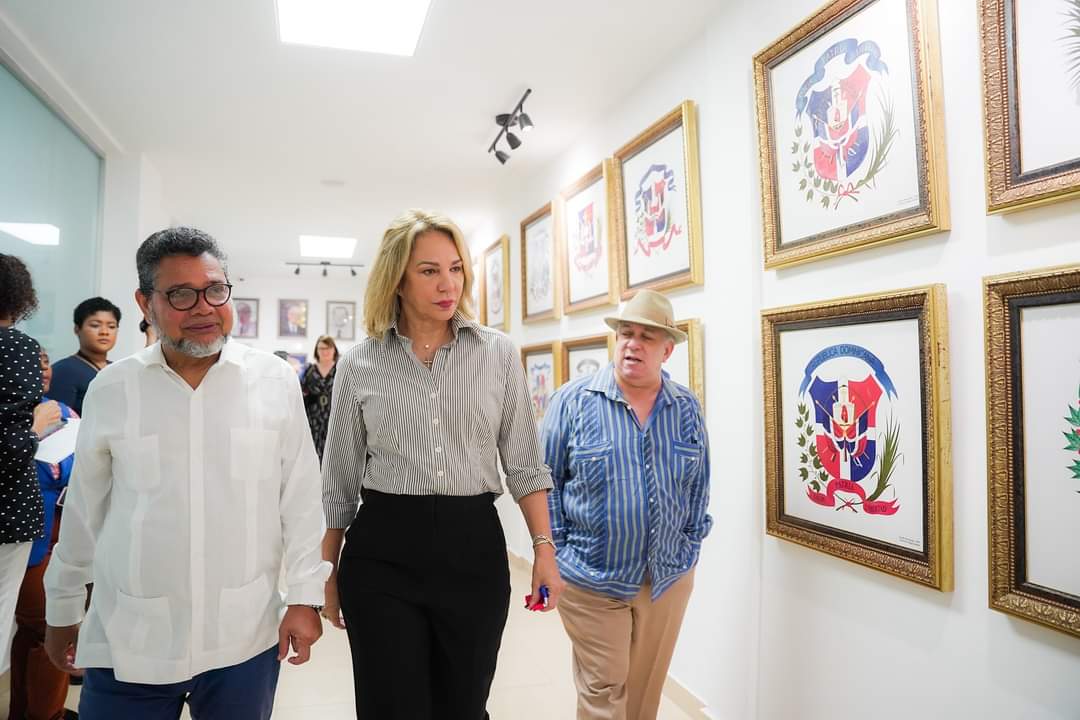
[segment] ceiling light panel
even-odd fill
[[[60,231],[58,227],[50,224],[34,223],[14,223],[0,222],[0,231],[9,234],[31,244],[38,245],[55,246],[60,244]]]
[[[402,56],[410,56],[414,54],[431,0],[300,0],[277,0],[279,33],[281,42]]]
[[[358,239],[349,237],[340,237],[305,235],[300,235],[299,240],[301,256],[319,258],[352,258]]]

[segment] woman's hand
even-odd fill
[[[546,586],[549,594],[546,607],[542,608],[542,612],[549,612],[557,606],[558,600],[565,586],[558,569],[555,557],[555,549],[551,544],[543,543],[534,547],[534,558],[532,576],[532,598],[540,598],[539,589],[541,585]]]
[[[38,404],[33,411],[33,420],[32,429],[39,439],[42,439],[46,430],[53,425],[62,421],[62,414],[59,405],[56,401],[48,401]]]
[[[330,577],[325,584],[325,596],[322,614],[333,626],[339,629],[345,629],[345,624],[341,609],[337,586],[337,575],[335,571]]]

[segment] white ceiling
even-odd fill
[[[80,97],[127,152],[145,152],[163,177],[166,210],[174,221],[202,226],[223,240],[237,270],[250,274],[286,273],[281,262],[298,258],[297,236],[301,233],[360,236],[356,259],[368,259],[389,220],[405,207],[431,207],[452,214],[467,232],[479,226],[496,201],[500,185],[527,177],[571,146],[577,133],[643,80],[671,54],[700,31],[719,0],[680,0],[662,5],[652,0],[553,0],[531,3],[484,0],[433,0],[415,57],[405,58],[287,45],[278,42],[274,0],[0,0],[0,10]],[[528,86],[534,91],[525,107],[536,125],[505,167],[485,152],[497,132],[492,116],[509,111]],[[323,180],[344,181],[344,186],[326,187]]]

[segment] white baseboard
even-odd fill
[[[711,720],[711,716],[706,713],[706,704],[697,697],[669,674],[666,680],[663,693],[684,712],[695,720]],[[531,573],[532,565],[530,560],[517,554],[512,548],[507,547],[510,567]]]

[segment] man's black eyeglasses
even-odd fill
[[[231,296],[232,285],[228,283],[214,283],[202,289],[186,288],[177,288],[167,291],[158,291],[164,294],[170,306],[176,310],[181,311],[190,310],[198,304],[200,293],[210,307],[218,307],[227,303]]]

